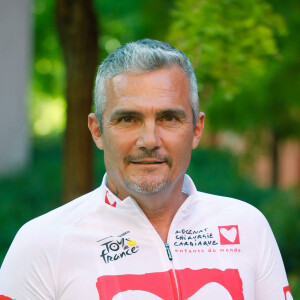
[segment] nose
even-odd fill
[[[144,148],[150,150],[155,148],[159,148],[161,145],[161,141],[159,132],[159,128],[154,120],[152,121],[147,121],[139,128],[138,137],[136,143],[137,148]]]

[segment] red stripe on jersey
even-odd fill
[[[285,300],[288,300],[288,296],[287,296],[289,292],[290,296],[291,294],[292,296],[291,291],[289,286],[287,286],[283,288],[284,294],[285,296]]]
[[[14,299],[7,297],[3,295],[0,295],[0,300],[14,300]]]

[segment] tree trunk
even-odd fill
[[[273,188],[277,188],[278,187],[279,179],[279,166],[278,168],[279,162],[279,135],[274,131],[271,132],[272,137],[271,144],[271,153],[272,171],[272,186]]]
[[[93,182],[92,155],[92,140],[87,125],[87,116],[91,109],[93,84],[97,65],[98,49],[97,36],[97,25],[95,16],[92,9],[92,0],[57,0],[57,17],[58,29],[62,44],[64,56],[66,64],[66,86],[67,108],[67,121],[64,144],[64,188],[63,201],[67,202],[91,190]]]

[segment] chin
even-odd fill
[[[140,193],[147,194],[151,194],[159,192],[167,188],[170,184],[170,178],[164,178],[161,180],[157,180],[157,178],[150,180],[144,177],[141,178],[133,181],[131,180],[125,179],[125,181],[127,188],[133,191]]]

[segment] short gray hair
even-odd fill
[[[103,113],[105,108],[106,98],[106,81],[121,73],[129,72],[134,73],[140,73],[147,72],[152,70],[171,67],[173,65],[177,65],[182,69],[189,79],[190,93],[190,99],[193,115],[194,128],[199,113],[198,94],[197,82],[194,70],[187,56],[182,52],[167,43],[149,39],[145,39],[134,42],[128,43],[118,48],[103,60],[98,69],[96,79],[94,93],[95,113],[101,131],[102,129]]]

